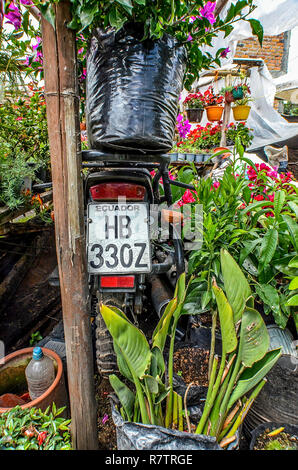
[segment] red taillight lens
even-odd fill
[[[101,183],[90,188],[90,192],[93,200],[97,201],[106,200],[113,201],[113,200],[117,201],[119,197],[125,197],[130,201],[134,200],[138,201],[140,200],[144,200],[146,190],[144,186],[131,184],[129,183],[112,182],[110,183]]]
[[[100,280],[100,284],[101,288],[134,288],[135,280],[135,276],[101,276]]]

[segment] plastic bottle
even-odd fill
[[[54,364],[51,358],[44,355],[42,349],[39,347],[35,347],[33,350],[33,357],[27,366],[25,372],[26,377],[28,386],[29,393],[31,400],[33,400],[42,395],[50,386],[53,382],[55,378],[55,371]]]

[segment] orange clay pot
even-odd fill
[[[25,370],[32,357],[33,351],[33,347],[30,347],[16,351],[6,356],[0,366],[0,395],[1,395],[11,392],[16,393],[21,393],[28,389],[25,374]],[[51,407],[54,402],[57,408],[57,409],[64,406],[68,407],[68,399],[64,379],[63,365],[61,359],[58,354],[51,350],[46,348],[42,348],[44,354],[50,357],[54,362],[56,372],[56,376],[54,381],[47,391],[39,397],[21,406],[22,409],[39,408],[44,412],[49,405]],[[0,414],[10,410],[12,408],[6,408],[0,407]],[[66,416],[67,409],[62,413]]]
[[[221,106],[207,106],[206,109],[207,117],[208,121],[220,121],[223,113],[223,109],[225,109]]]

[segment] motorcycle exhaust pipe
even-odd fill
[[[166,307],[172,298],[173,296],[173,291],[167,286],[165,282],[163,282],[161,276],[157,275],[152,275],[150,279],[151,285],[151,297],[152,303],[157,314],[159,318],[162,316]]]

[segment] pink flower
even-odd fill
[[[216,5],[216,2],[214,2],[208,1],[206,5],[202,8],[200,10],[200,15],[202,18],[206,18],[209,22],[210,24],[214,24],[216,20],[213,13]]]
[[[36,36],[36,44],[32,46],[32,49],[35,50],[37,49],[42,41],[42,38],[38,36]]]
[[[218,189],[220,185],[220,183],[219,182],[215,182],[212,184],[213,188]]]
[[[104,414],[102,421],[103,425],[104,424],[108,421],[109,418],[107,414]]]
[[[13,25],[15,28],[15,30],[19,30],[21,26],[22,21],[21,19],[21,15],[18,6],[17,6],[13,4],[15,3],[11,2],[8,8],[8,14],[7,12],[4,16],[9,20],[8,23]]]
[[[187,189],[182,197],[182,200],[184,204],[195,202],[195,200],[192,193],[189,189]]]
[[[78,50],[78,54],[82,54],[84,52],[84,48],[83,47]]]
[[[190,33],[187,38],[187,41],[192,41],[193,39],[193,38]]]
[[[23,117],[20,116],[15,119],[18,121],[24,120],[23,119]]]
[[[20,0],[20,2],[22,5],[29,6],[33,5],[33,2],[30,0]]]
[[[223,50],[220,54],[220,55],[222,58],[226,58],[229,52],[230,53],[231,51],[228,46],[227,48]]]

